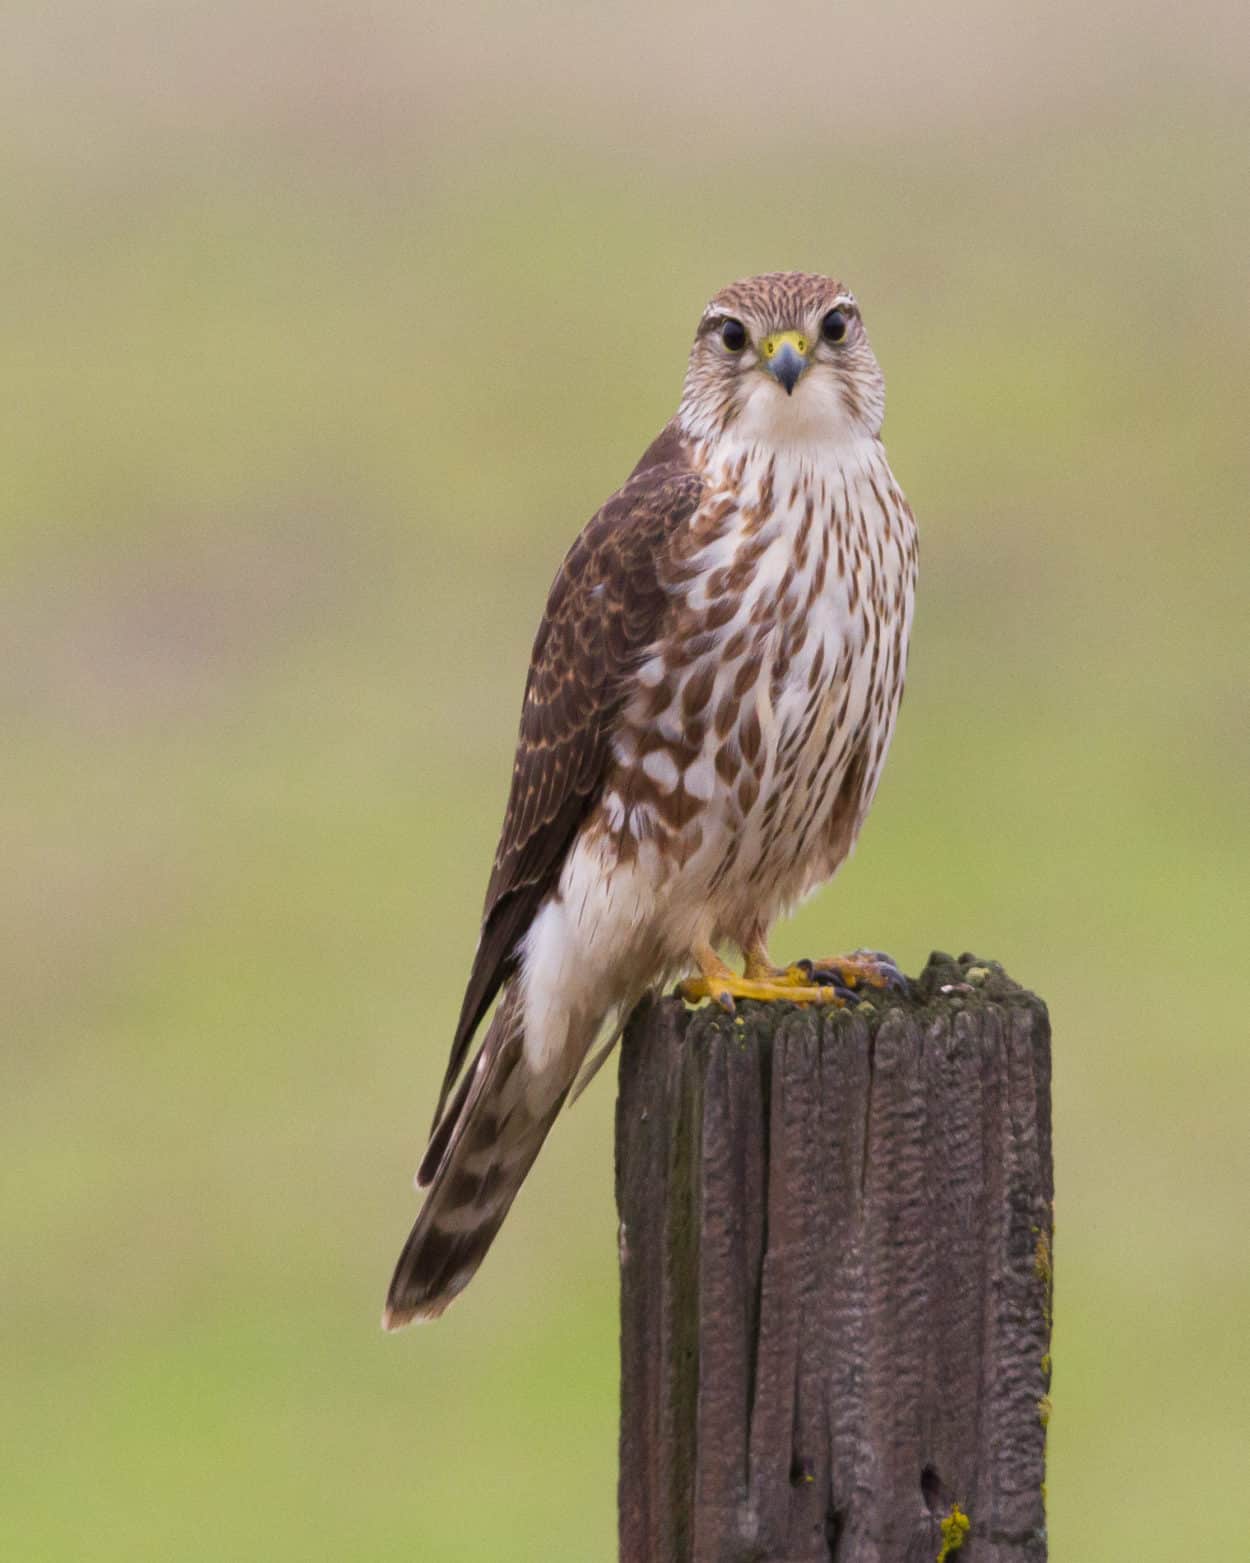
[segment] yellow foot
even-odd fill
[[[739,977],[738,972],[717,973],[708,977],[689,977],[677,985],[678,994],[688,1003],[699,1003],[708,998],[733,1015],[734,999],[757,999],[762,1003],[845,1003],[835,986],[816,983],[793,966],[787,971],[781,972],[769,982],[760,982],[751,977]]]
[[[789,1003],[843,1003],[842,996],[830,985],[814,982],[811,973],[795,965],[781,972],[757,949],[747,955],[747,971],[741,977],[721,960],[714,949],[701,945],[694,953],[700,975],[687,978],[676,987],[686,1003],[696,1003],[709,998],[733,1015],[734,999],[755,999],[762,1003],[784,1002]]]

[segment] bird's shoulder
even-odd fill
[[[554,794],[568,804],[574,792],[587,801],[601,776],[611,729],[620,710],[629,674],[662,630],[668,606],[674,540],[697,511],[704,492],[704,480],[681,433],[670,425],[654,440],[624,484],[597,511],[569,549],[553,583],[534,642],[521,715],[512,796],[497,858],[491,899],[511,879],[505,864],[534,826],[527,800],[535,767],[557,766],[563,772]]]
[[[603,613],[636,597],[650,598],[661,585],[667,545],[697,510],[706,489],[689,442],[674,422],[667,425],[645,451],[626,480],[595,512],[570,547],[551,586],[535,644],[535,658],[541,657],[551,625],[571,613],[592,611],[601,623]]]

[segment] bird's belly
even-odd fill
[[[871,651],[862,647],[835,600],[810,616],[801,644],[778,633],[765,636],[759,671],[748,687],[734,686],[740,663],[719,668],[706,707],[712,718],[692,717],[684,733],[699,740],[683,749],[667,740],[642,757],[640,776],[625,777],[620,791],[635,802],[624,812],[636,836],[625,844],[650,882],[671,944],[685,951],[697,937],[740,939],[757,919],[766,924],[800,896],[823,854],[828,815],[838,796],[871,703]],[[716,722],[728,701],[732,715]]]
[[[847,640],[843,626],[832,622],[823,642],[825,654],[819,666],[814,653],[796,660],[782,679],[772,678],[744,702],[738,726],[740,767],[731,787],[716,797],[712,825],[696,868],[720,928],[728,935],[754,916],[770,922],[779,908],[797,900],[824,840],[829,813],[838,795],[870,702],[868,663]],[[758,755],[751,757],[753,731],[758,723],[762,736]]]

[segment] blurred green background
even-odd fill
[[[889,453],[922,523],[922,583],[907,702],[878,803],[853,864],[777,938],[780,953],[879,945],[917,971],[933,946],[992,955],[1050,1000],[1056,1033],[1058,1291],[1049,1489],[1056,1560],[1225,1559],[1250,1555],[1250,1126],[1246,1014],[1248,433],[1249,31],[1243,6],[995,5],[828,7],[351,4],[22,1],[6,8],[0,57],[0,208],[5,246],[0,592],[3,1346],[0,1556],[13,1560],[606,1559],[614,1554],[616,1339],[609,1077],[561,1123],[480,1278],[441,1324],[388,1339],[376,1327],[386,1279],[416,1205],[409,1185],[457,1009],[504,794],[530,636],[563,549],[674,408],[692,328],[709,293],[737,275],[787,266],[834,271],[857,289],[890,384]]]

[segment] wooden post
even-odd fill
[[[619,1517],[620,1563],[942,1563],[1035,1563],[1046,1558],[1044,1461],[1050,1367],[1052,1204],[1049,1025],[1045,1006],[990,962],[934,955],[908,995],[840,1011],[748,1004],[733,1018],[710,1006],[691,1013],[675,998],[640,1006],[625,1033],[617,1114],[617,1179],[621,1272],[621,1415]]]

